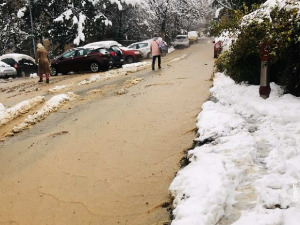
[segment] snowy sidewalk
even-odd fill
[[[213,101],[206,102],[203,106],[203,110],[198,116],[197,126],[199,135],[197,139],[199,146],[187,153],[191,163],[180,171],[170,186],[170,190],[174,197],[174,218],[172,225],[232,224],[239,225],[267,224],[278,225],[298,225],[300,220],[300,209],[298,192],[300,176],[300,117],[298,113],[300,109],[300,99],[290,95],[282,95],[282,89],[273,83],[270,97],[265,100],[259,97],[258,86],[242,85],[236,85],[232,79],[220,73],[214,78],[214,85],[211,91]]]

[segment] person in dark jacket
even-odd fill
[[[49,83],[50,69],[50,64],[47,50],[44,47],[41,43],[38,43],[37,46],[37,50],[35,60],[38,65],[38,74],[40,78],[39,82],[43,82],[43,74],[45,74],[46,78],[46,83]]]

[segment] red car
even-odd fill
[[[62,54],[51,61],[51,75],[54,76],[59,74],[57,73],[67,74],[72,71],[72,72],[87,71],[97,72],[101,70],[107,70],[113,65],[112,58],[108,49],[104,48],[92,49],[80,47],[81,48],[74,48],[67,51]]]
[[[143,57],[143,55],[141,51],[140,50],[136,50],[130,49],[126,47],[122,46],[120,46],[120,48],[122,51],[124,55],[125,59],[125,60],[127,63],[131,63],[140,61]]]
[[[220,53],[221,53],[222,49],[222,43],[223,42],[219,41],[215,43],[215,41],[213,42],[214,44],[214,58],[217,58]]]

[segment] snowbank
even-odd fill
[[[123,76],[127,75],[128,72],[134,72],[142,70],[150,66],[151,64],[148,62],[137,62],[139,63],[135,63],[123,65],[123,67],[118,69],[108,71],[108,72],[95,75],[93,75],[87,79],[84,80],[78,83],[79,86],[84,85],[91,84],[89,83],[99,82],[112,78],[116,77]]]
[[[41,109],[33,114],[29,115],[25,120],[25,121],[12,129],[12,132],[16,133],[28,128],[31,125],[35,124],[40,121],[44,119],[51,113],[58,110],[63,104],[64,102],[69,101],[77,97],[76,96],[75,94],[71,92],[67,93],[69,94],[62,94],[54,96],[47,101]]]
[[[42,96],[37,96],[37,97],[27,100],[21,102],[14,106],[10,108],[6,109],[3,104],[0,103],[0,127],[5,124],[14,119],[25,113],[29,110],[33,108],[39,104],[45,101],[45,98]]]
[[[215,224],[224,216],[230,218],[233,212],[242,216],[233,224],[238,225],[268,224],[281,225],[299,225],[300,217],[299,197],[297,192],[300,175],[300,117],[296,114],[300,109],[300,99],[290,95],[282,95],[282,89],[275,84],[271,84],[272,91],[270,97],[265,100],[260,97],[258,91],[258,86],[238,85],[228,77],[219,73],[214,80],[214,85],[210,92],[217,102],[209,101],[203,105],[203,111],[199,114],[197,126],[199,136],[196,140],[203,144],[188,152],[190,164],[180,171],[170,186],[170,190],[175,199],[173,212],[175,217],[172,225]],[[240,207],[239,201],[246,202],[247,208]],[[250,190],[251,194],[241,193],[241,189]],[[251,198],[257,200],[251,203]],[[230,212],[225,211],[231,208]]]

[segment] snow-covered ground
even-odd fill
[[[224,224],[247,225],[259,224],[264,225],[300,225],[300,209],[298,192],[300,175],[300,116],[296,113],[300,111],[300,98],[287,94],[283,95],[280,87],[271,83],[272,91],[270,97],[265,100],[260,97],[258,91],[259,87],[245,84],[235,84],[233,80],[221,73],[217,73],[214,80],[214,86],[210,89],[212,98],[202,106],[203,110],[198,116],[197,126],[198,130],[198,146],[188,152],[190,164],[178,172],[170,187],[170,191],[174,197],[174,219],[171,225],[196,225],[221,224],[223,218],[228,219]],[[235,220],[230,221],[230,217],[235,217]]]

